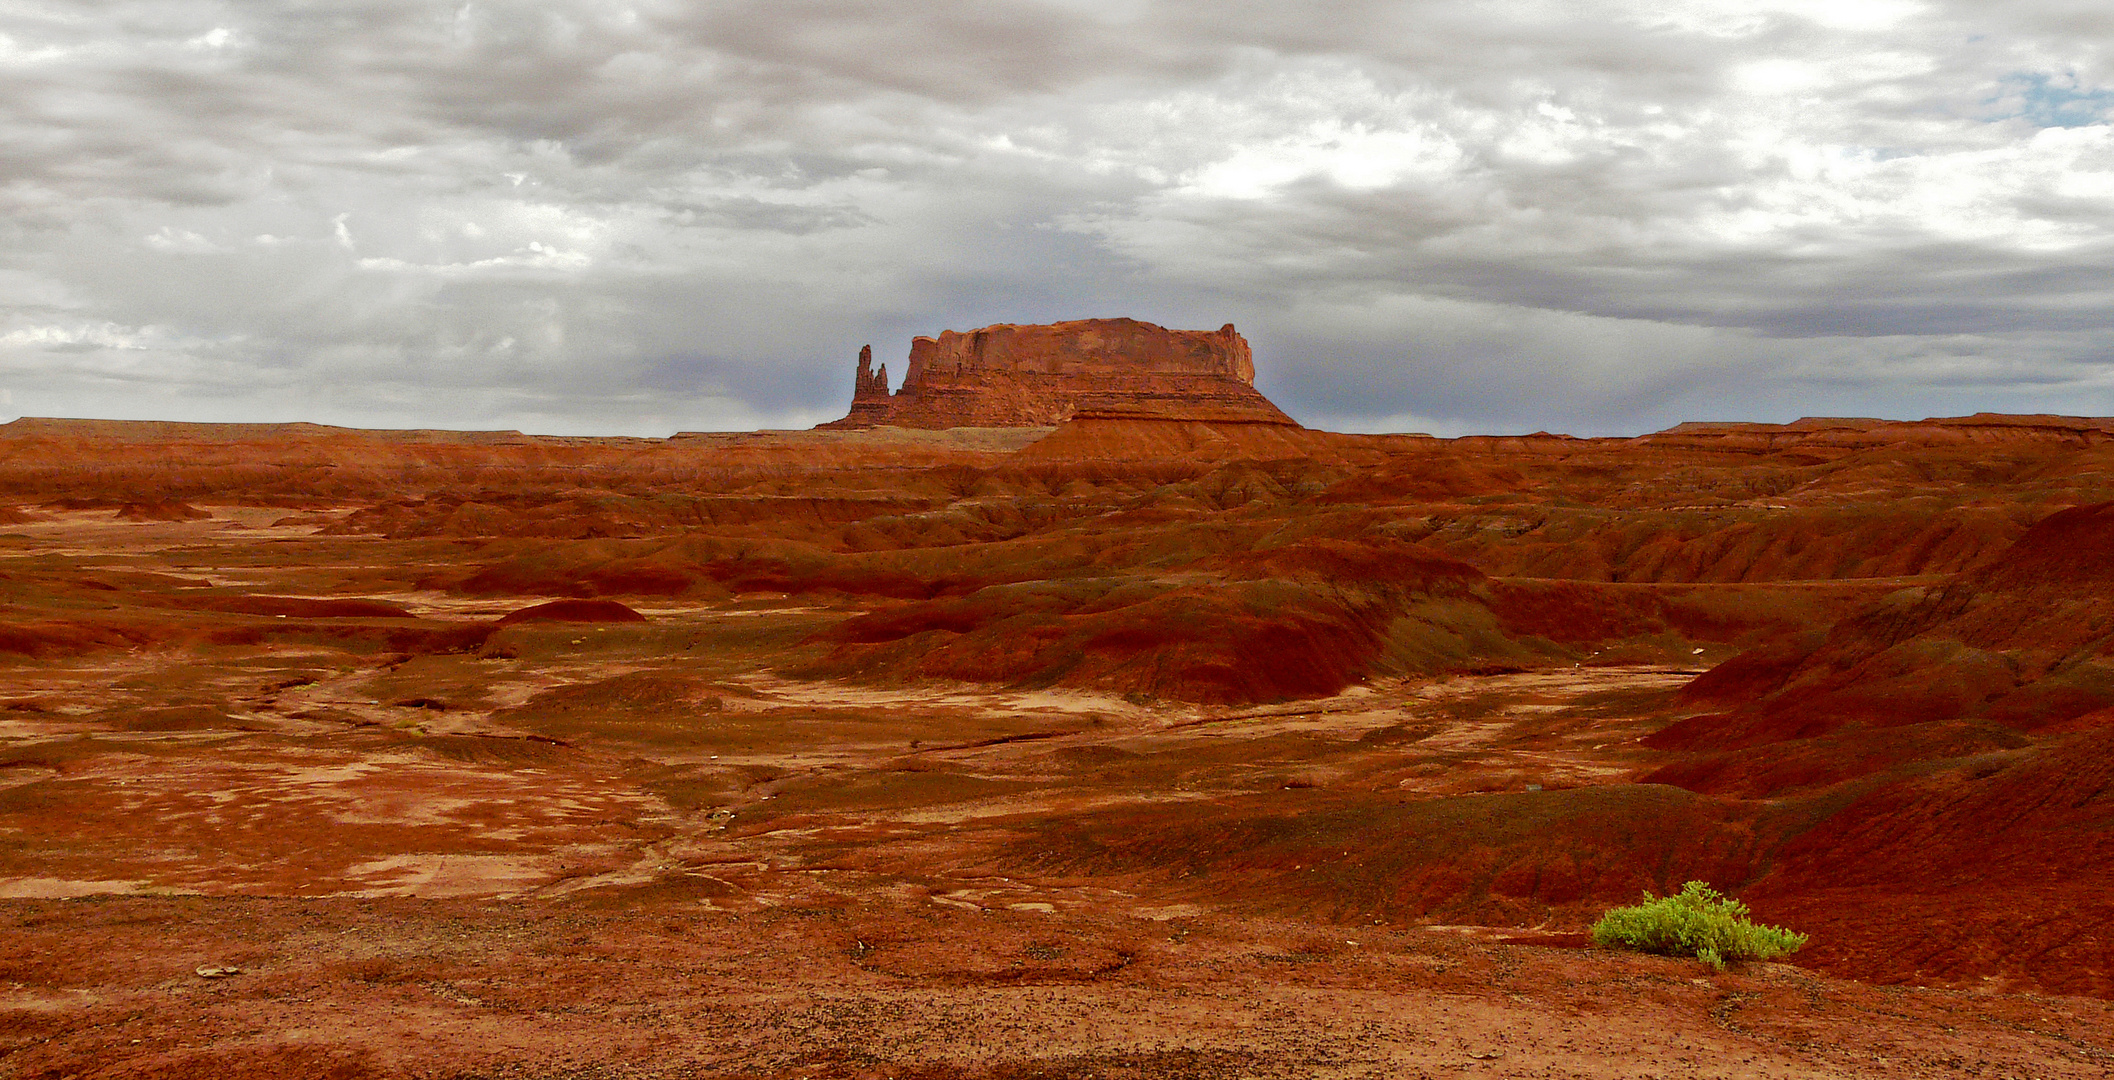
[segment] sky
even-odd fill
[[[1685,420],[1787,420],[1808,414],[1905,418],[1989,411],[2114,415],[2114,5],[2102,0],[1492,0],[917,0],[541,0],[535,3],[398,0],[0,0],[0,421],[21,415],[491,429],[610,435],[806,426],[844,414],[861,344],[899,375],[911,336],[999,323],[1124,316],[1187,329],[1235,323],[1255,347],[1259,387],[1305,424],[1344,431],[1644,433]]]

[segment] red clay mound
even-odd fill
[[[1531,532],[1514,537],[1509,530],[1479,530],[1425,540],[1433,546],[1478,563],[1494,574],[1634,582],[1748,582],[1890,577],[1952,573],[1967,569],[2004,548],[2020,531],[2008,514],[1997,510],[1814,506],[1764,508],[1738,504],[1703,508],[1641,506],[1616,514],[1600,507],[1536,507]]]
[[[1781,849],[1776,870],[1747,894],[1758,908],[1816,934],[1810,962],[1858,977],[1882,981],[1971,980],[1984,976],[2023,975],[2049,992],[2114,995],[2114,939],[2104,932],[2114,910],[2104,879],[2114,860],[2114,740],[2095,730],[2045,747],[1966,757],[1954,768],[1874,789]]]
[[[677,545],[599,539],[567,543],[542,544],[479,569],[459,581],[432,581],[423,584],[455,588],[474,595],[565,595],[587,599],[606,594],[679,597],[714,588],[710,571]]]
[[[1209,703],[1235,703],[1328,695],[1371,675],[1486,669],[1490,664],[1531,665],[1577,660],[1603,645],[1621,645],[1630,662],[1690,659],[1691,641],[1732,642],[1794,630],[1815,612],[1836,612],[1867,593],[1847,588],[1819,596],[1787,596],[1745,586],[1663,588],[1578,582],[1494,582],[1474,567],[1420,545],[1385,539],[1312,537],[1275,545],[1231,527],[1164,530],[1150,545],[1090,552],[1096,574],[973,587],[969,560],[955,566],[964,591],[854,616],[821,638],[835,646],[807,675],[955,679],[1027,686],[1068,685]],[[1030,573],[1037,560],[1024,550],[1009,569]]]
[[[1956,986],[1983,993],[2018,992],[2114,997],[2114,954],[2106,947],[2106,928],[2114,923],[2114,900],[2103,885],[2080,875],[2067,884],[2009,883],[1985,888],[1918,891],[1911,882],[1866,888],[1832,889],[1825,881],[1787,879],[1782,894],[1744,893],[1761,921],[1794,927],[1813,938],[1795,959],[1798,965],[1872,983]]]
[[[224,623],[200,628],[205,642],[231,646],[288,645],[343,649],[354,652],[387,652],[415,655],[467,652],[482,646],[496,628],[496,623],[431,622],[412,619],[338,621],[319,619],[275,619]]]
[[[1782,874],[1837,888],[1884,885],[1913,892],[1975,885],[2054,884],[2075,880],[2082,869],[2101,874],[2114,865],[2114,740],[2100,731],[2075,734],[2049,746],[1977,755],[1949,769],[1870,792],[1780,853]]]
[[[1037,871],[1163,873],[1195,897],[1250,910],[1352,923],[1426,921],[1582,929],[1611,904],[1634,902],[1641,890],[1672,891],[1688,878],[1735,884],[1750,878],[1766,847],[1738,807],[1659,785],[1621,785],[1554,791],[1479,795],[1375,804],[1371,799],[1336,800],[1319,791],[1293,791],[1060,819],[1034,829],[1015,849]]]
[[[1645,777],[1701,792],[1777,800],[1773,814],[1786,830],[1768,873],[1744,894],[1759,914],[1815,935],[1801,962],[1878,981],[1970,982],[1983,977],[2021,979],[2055,992],[2114,994],[2114,943],[2102,931],[2114,911],[2103,880],[2114,858],[2114,584],[2114,503],[2064,510],[2034,525],[2004,554],[1942,588],[1903,590],[1822,634],[1789,639],[1734,659],[1690,686],[1689,699],[1736,706],[1731,711],[1689,718],[1645,740],[1649,746],[1693,752]]]
[[[46,659],[122,649],[185,645],[256,646],[275,644],[365,652],[384,651],[415,655],[465,651],[480,646],[495,628],[489,623],[428,622],[397,615],[342,621],[320,617],[277,619],[207,612],[178,617],[148,609],[63,619],[47,619],[0,626],[0,653]]]
[[[1938,590],[1907,589],[1831,629],[1822,639],[1808,636],[1729,661],[1691,687],[1691,699],[1729,701],[1759,694],[1734,712],[1685,720],[1648,741],[1665,749],[1729,750],[1824,735],[1850,727],[1889,727],[1960,718],[1985,718],[2025,732],[2061,729],[2114,703],[2114,502],[2062,511],[2039,522],[1998,558]]]
[[[1420,545],[1388,540],[1350,540],[1313,537],[1278,546],[1260,548],[1203,561],[1196,568],[1204,570],[1221,569],[1234,580],[1273,578],[1318,580],[1345,586],[1383,586],[1428,591],[1444,583],[1457,586],[1485,581],[1483,572],[1471,565]]]
[[[1019,452],[1018,457],[1025,462],[1079,461],[1133,461],[1172,459],[1187,461],[1249,460],[1264,461],[1297,458],[1328,460],[1341,457],[1350,438],[1301,428],[1285,423],[1244,422],[1238,419],[1184,419],[1111,413],[1092,413],[1068,419],[1051,434]]]
[[[600,623],[642,623],[648,621],[642,614],[619,602],[607,600],[566,599],[540,604],[512,612],[498,620],[500,625],[542,621]]]
[[[157,521],[173,522],[205,519],[213,516],[208,512],[178,500],[161,500],[149,502],[128,502],[119,507],[116,517],[121,520],[144,522]]]
[[[992,587],[964,597],[916,603],[855,617],[824,638],[837,648],[802,674],[993,682],[1026,687],[1064,685],[1208,703],[1237,703],[1332,694],[1357,679],[1379,653],[1389,618],[1382,611],[1354,609],[1312,588],[1277,580],[1175,588],[1145,583],[1123,585],[1106,579],[1095,582]]]
[[[46,660],[107,650],[138,647],[168,637],[157,628],[122,622],[81,619],[45,619],[0,624],[0,654]]]
[[[2076,588],[2090,586],[2114,591],[2114,501],[2077,507],[2056,513],[2037,523],[1977,579],[1979,588],[2025,590],[2057,586]]]
[[[636,537],[683,532],[703,528],[739,533],[761,531],[783,537],[822,536],[845,524],[879,516],[931,509],[938,501],[917,493],[792,494],[769,498],[681,494],[638,495],[611,493],[483,490],[465,493],[445,492],[422,498],[397,498],[355,511],[321,530],[327,535],[376,534],[398,539],[439,536],[486,537],[531,537],[580,540]]]
[[[1431,452],[1403,454],[1331,487],[1322,499],[1331,504],[1380,505],[1408,502],[1449,502],[1468,497],[1496,494],[1528,486],[1524,472],[1510,465],[1480,464],[1446,452],[1432,439]]]
[[[426,579],[421,586],[453,589],[475,595],[643,596],[718,599],[739,592],[834,592],[920,599],[945,589],[933,581],[942,568],[932,567],[931,576],[909,574],[886,557],[839,554],[796,542],[706,536],[673,541],[604,539],[545,544],[484,566],[464,576]]]
[[[157,605],[193,610],[292,618],[415,618],[413,614],[399,604],[366,598],[313,598],[270,596],[185,596],[179,595],[154,599]]]
[[[1155,577],[1099,577],[994,585],[960,596],[916,602],[851,618],[822,637],[837,647],[804,674],[956,679],[1028,686],[1064,685],[1206,703],[1239,703],[1330,695],[1366,676],[1386,655],[1395,620],[1416,600],[1437,595],[1458,597],[1484,578],[1474,567],[1401,542],[1313,539],[1271,548],[1210,556],[1192,562],[1179,582]]]
[[[1929,762],[2016,750],[2031,744],[2027,736],[1988,721],[1953,720],[1930,722],[1896,728],[1847,730],[1830,735],[1692,757],[1655,770],[1640,778],[1640,782],[1669,784],[1693,791],[1745,798],[1764,798],[1811,788],[1819,788]]]

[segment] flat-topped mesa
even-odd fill
[[[913,340],[903,385],[891,395],[885,369],[871,370],[871,346],[861,350],[850,413],[824,428],[861,428],[885,425],[919,428],[1050,426],[1083,415],[1299,426],[1253,387],[1254,367],[1249,346],[1230,323],[1216,331],[1180,331],[1125,318],[1080,320],[1041,325],[998,324],[964,333],[949,331]]]

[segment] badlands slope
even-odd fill
[[[1558,1075],[2103,1075],[2113,1061],[2114,673],[2114,421],[2055,417],[1689,425],[1637,439],[1356,437],[1240,420],[1173,420],[1099,410],[1042,428],[863,429],[626,439],[20,419],[0,433],[0,1076],[237,1076],[1355,1076],[1483,1069]],[[1730,972],[1579,947],[1599,910],[1702,877],[1814,939],[1794,962]]]

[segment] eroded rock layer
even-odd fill
[[[870,346],[861,351],[850,414],[824,427],[855,428],[887,425],[916,428],[1048,426],[1082,414],[1164,417],[1176,420],[1297,426],[1253,387],[1255,371],[1249,345],[1229,323],[1215,332],[1173,330],[1127,318],[1077,320],[1045,325],[998,324],[963,333],[914,338],[902,387],[890,393],[886,366],[873,370]]]
[[[964,979],[1102,987],[1165,975],[1193,925],[1289,926],[1338,951],[1225,969],[1243,980],[1363,978],[1366,933],[1457,943],[1456,930],[1574,945],[1605,907],[1704,879],[1814,939],[1794,960],[1808,970],[1896,983],[2114,996],[2114,905],[2103,886],[2114,816],[2114,420],[2049,416],[1693,425],[1630,439],[1349,436],[1284,425],[1083,412],[1049,428],[874,428],[641,439],[25,420],[0,426],[0,832],[0,946],[12,984],[79,1011],[45,1029],[84,1054],[152,994],[195,1037],[193,1004],[161,989],[199,963],[278,964],[292,946],[196,956],[196,913],[284,903],[290,933],[313,936],[312,910],[372,925],[366,904],[393,897],[537,964],[577,946],[514,936],[506,913],[612,911],[724,936],[727,978],[750,974],[775,918],[825,934],[845,985],[953,991]],[[343,938],[352,976],[300,975],[362,994],[487,978]],[[84,966],[181,941],[186,965],[84,983]],[[1620,985],[1630,961],[1582,951],[1561,962],[1576,986]],[[682,963],[656,943],[609,962],[643,973]],[[306,1017],[242,1013],[229,1030],[278,1030]],[[549,977],[568,1002],[597,977],[563,966]],[[1163,958],[1109,934],[1109,925],[1149,927]],[[968,924],[1034,933],[1028,944],[960,935]],[[133,912],[80,940],[89,911]],[[480,1001],[520,990],[461,982]]]

